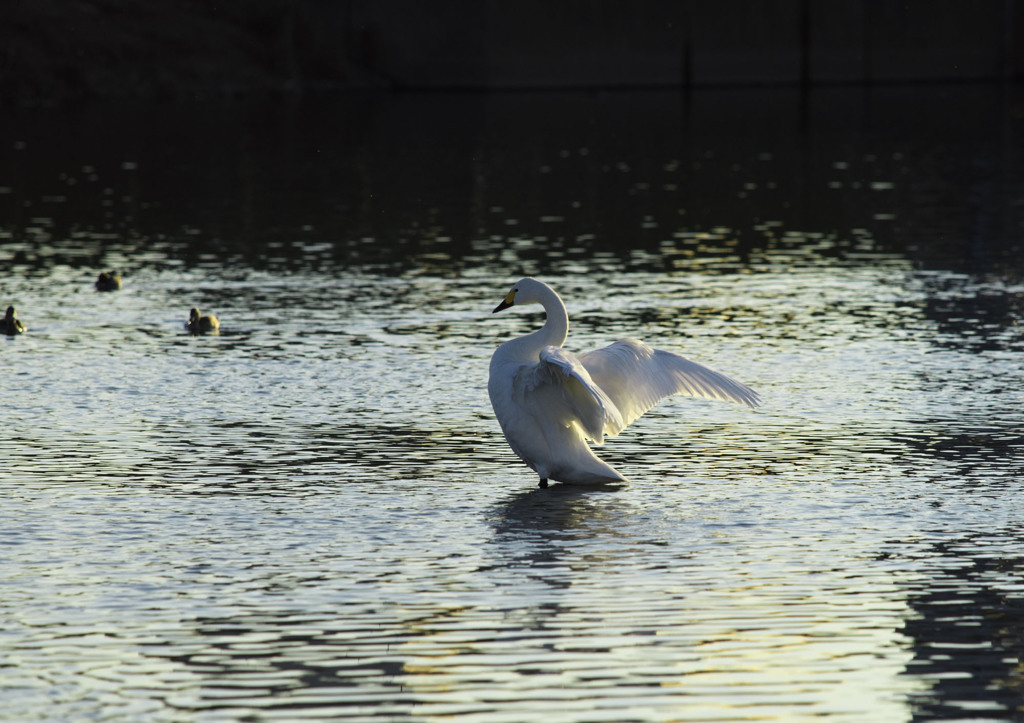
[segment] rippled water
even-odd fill
[[[1015,98],[1002,88],[967,87],[795,93],[755,91],[591,96],[362,96],[273,107],[244,104],[16,111],[5,119],[0,162],[0,304],[14,303],[30,331],[0,344],[3,379],[0,681],[8,720],[440,719],[481,720],[1019,720],[1024,713],[1024,496],[1022,178]],[[487,361],[496,344],[541,322],[530,310],[489,314],[516,278],[529,272],[555,285],[570,306],[570,347],[580,351],[630,334],[712,365],[756,387],[766,402],[758,411],[680,397],[664,402],[600,452],[633,482],[608,489],[540,488],[503,442],[485,395]],[[182,327],[192,305],[222,317],[221,336],[189,337]],[[116,266],[126,275],[121,293],[94,292],[95,273]]]

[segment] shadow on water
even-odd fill
[[[913,613],[901,631],[912,640],[913,659],[907,664],[907,674],[930,682],[928,690],[912,697],[915,721],[971,717],[1019,720],[1024,708],[1024,604],[1021,600],[1019,576],[1024,567],[1019,529],[978,533],[961,538],[937,542],[920,551],[918,560],[927,570],[929,583],[910,591],[908,603]]]
[[[558,567],[595,543],[601,547],[613,540],[627,536],[629,527],[620,495],[628,487],[623,485],[582,486],[557,483],[545,489],[536,488],[516,494],[492,508],[488,516],[493,532],[490,544],[496,547],[496,558],[511,568],[534,568],[538,580],[555,587],[571,587],[573,577],[561,571],[549,575],[545,568]]]
[[[603,570],[613,572],[642,558],[653,564],[664,552],[666,542],[661,536],[664,531],[630,498],[630,485],[581,485],[555,484],[548,488],[517,492],[489,508],[486,518],[492,533],[486,544],[496,567],[522,575],[550,591],[558,590],[567,591],[578,585],[586,585],[591,576]],[[552,611],[569,612],[579,603],[572,594],[547,600],[546,604]]]
[[[906,602],[911,613],[901,629],[913,654],[903,673],[926,683],[926,689],[910,696],[914,720],[958,719],[1019,720],[1024,712],[1024,588],[1022,584],[1024,535],[1011,498],[1017,498],[1024,466],[1024,441],[1012,409],[1003,408],[1004,379],[975,382],[976,396],[965,393],[959,416],[920,420],[892,440],[903,452],[895,456],[893,467],[904,468],[909,477],[925,478],[934,513],[955,523],[937,529],[927,522],[908,540],[899,541],[905,566],[915,572],[916,581],[907,585]]]
[[[557,483],[545,489],[534,489],[517,494],[496,507],[492,515],[496,536],[511,540],[518,536],[524,538],[548,538],[571,539],[576,535],[582,536],[591,534],[594,527],[614,515],[615,497],[628,489],[628,485],[573,485]]]

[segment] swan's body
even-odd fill
[[[195,335],[209,333],[219,334],[219,320],[216,316],[210,315],[202,315],[198,308],[191,308],[189,320],[185,325],[191,334]]]
[[[571,483],[601,483],[627,481],[624,476],[594,455],[587,440],[602,445],[605,436],[614,437],[663,398],[675,394],[734,401],[754,407],[760,403],[757,393],[743,384],[677,354],[652,348],[634,339],[622,339],[606,347],[577,356],[562,348],[568,333],[568,317],[564,303],[554,290],[533,278],[520,279],[494,312],[516,305],[541,304],[546,312],[546,322],[539,330],[503,343],[491,356],[488,389],[496,417],[512,450],[540,476],[540,486],[547,486],[548,479]]]

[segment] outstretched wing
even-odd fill
[[[525,386],[533,405],[543,407],[545,418],[565,426],[575,423],[579,425],[587,437],[598,444],[602,444],[607,429],[622,429],[625,425],[622,415],[613,401],[591,377],[587,370],[575,355],[559,347],[549,346],[541,350],[538,363],[529,367],[517,381]]]
[[[604,348],[583,354],[578,359],[596,384],[619,410],[623,422],[617,428],[613,425],[606,427],[605,432],[612,437],[641,416],[663,398],[675,394],[738,402],[754,408],[761,403],[756,392],[740,382],[677,354],[653,348],[637,340],[625,338]]]

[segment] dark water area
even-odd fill
[[[103,103],[11,110],[0,121],[0,306],[14,304],[29,331],[0,341],[4,389],[0,485],[5,517],[0,574],[0,677],[8,720],[434,720],[887,720],[1020,720],[1024,713],[1024,505],[1020,487],[1024,463],[1024,252],[1024,102],[1010,85],[572,94],[356,94],[231,102]],[[598,452],[632,480],[621,488],[539,488],[502,439],[485,394],[488,358],[497,344],[540,323],[534,312],[489,313],[521,275],[538,275],[563,294],[571,319],[568,347],[579,352],[629,335],[683,353],[751,384],[766,402],[758,411],[682,397],[665,401]],[[182,327],[192,305],[221,317],[220,335],[192,337]],[[121,292],[95,292],[96,274],[115,267],[125,278]]]
[[[922,268],[1002,275],[1019,273],[1019,203],[1015,201],[1020,107],[1011,88],[966,85],[947,87],[817,90],[805,96],[794,90],[703,91],[694,93],[389,95],[363,94],[245,103],[109,104],[13,111],[5,119],[3,212],[6,232],[19,241],[75,240],[173,244],[186,261],[205,253],[267,265],[268,258],[300,266],[307,254],[292,249],[303,244],[330,244],[317,263],[374,264],[397,271],[432,253],[470,264],[502,252],[498,238],[538,240],[534,263],[554,267],[588,251],[610,252],[618,262],[634,263],[637,253],[665,257],[661,247],[677,233],[711,232],[727,236],[739,260],[786,243],[787,234],[816,234],[835,255],[877,250],[904,254]]]

